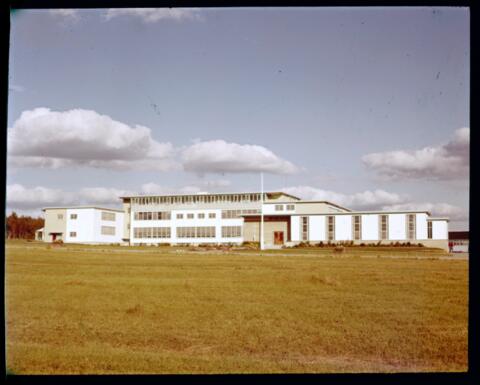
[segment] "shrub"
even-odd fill
[[[365,243],[362,242],[360,245],[360,247],[365,247],[366,246]]]
[[[323,241],[321,241],[318,243],[318,247],[324,247],[324,245]]]
[[[337,246],[334,248],[334,252],[339,253],[343,253],[345,251],[345,247],[340,245],[341,246]]]

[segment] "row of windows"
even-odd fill
[[[170,220],[171,218],[171,213],[167,211],[162,211],[164,212],[135,212],[134,215],[134,219],[137,220]]]
[[[251,214],[257,214],[261,212],[259,209],[245,209],[241,210],[240,209],[236,210],[222,210],[222,219],[240,218],[242,216],[240,215]]]
[[[222,236],[223,238],[236,237],[241,237],[242,230],[242,226],[222,226]]]
[[[115,221],[116,216],[115,213],[111,212],[106,212],[102,211],[101,214],[101,220],[104,221]],[[74,220],[78,219],[78,214],[74,213],[70,214],[70,220]],[[58,219],[63,219],[63,214],[58,214]]]
[[[148,227],[144,228],[134,228],[134,237],[137,238],[170,238],[171,236],[171,228],[169,227]]]
[[[191,203],[205,203],[228,202],[257,202],[261,200],[261,193],[247,193],[245,194],[210,195],[200,195],[178,196],[169,196],[147,197],[132,197],[132,204],[146,205],[151,204],[168,204]],[[264,198],[265,200],[268,194],[264,194]]]
[[[213,226],[203,226],[201,227],[176,227],[176,233],[178,238],[216,238],[216,228]],[[171,238],[171,227],[148,227],[146,228],[134,228],[134,238]],[[223,238],[241,237],[242,230],[242,226],[222,226],[221,231]]]
[[[416,239],[416,218],[415,214],[406,214],[406,229],[407,239]],[[379,239],[384,240],[388,240],[388,232],[389,228],[388,215],[379,215]],[[352,218],[352,240],[361,240],[361,232],[362,228],[361,221],[361,216],[357,215]],[[331,241],[335,239],[335,216],[327,216],[326,237],[327,240]],[[301,237],[302,241],[307,241],[309,239],[308,234],[308,217],[301,217],[300,225]],[[428,238],[431,239],[432,237],[431,222],[428,222]]]
[[[285,207],[285,205],[281,204],[277,204],[279,205],[275,205],[275,211],[284,211]],[[286,210],[289,211],[293,211],[295,209],[295,205],[291,204],[287,204],[286,206]]]
[[[216,234],[215,230],[215,226],[207,226],[203,227],[177,227],[176,231],[178,238],[215,238]]]

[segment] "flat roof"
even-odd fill
[[[431,217],[427,218],[427,221],[429,221],[444,220],[449,221],[449,218],[445,217]]]
[[[112,211],[119,212],[123,213],[123,210],[96,206],[57,206],[53,207],[46,207],[42,208],[42,211],[45,211],[51,209],[94,209]]]
[[[262,194],[258,191],[252,191],[250,192],[234,192],[212,193],[205,193],[199,192],[201,193],[179,194],[142,194],[134,195],[120,196],[119,199],[129,198],[146,197],[172,197],[195,196],[205,196],[228,195],[234,195],[257,194]],[[300,198],[284,192],[278,191],[265,191],[264,194],[279,194],[291,197],[300,201]]]

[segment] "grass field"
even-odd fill
[[[255,250],[209,251],[162,247],[119,247],[70,245],[57,248],[34,242],[8,242],[6,248],[6,276],[7,368],[14,373],[273,373],[467,371],[468,260],[443,258],[444,252],[418,248],[353,248],[340,255],[329,249],[310,248],[260,252]]]

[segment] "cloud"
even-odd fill
[[[109,21],[113,18],[120,16],[130,16],[139,18],[146,23],[153,23],[167,19],[179,21],[186,20],[201,20],[200,9],[196,8],[115,8],[113,9],[108,9],[105,15],[105,20]]]
[[[211,141],[198,142],[183,149],[182,154],[182,159],[184,170],[201,174],[208,173],[233,173],[268,172],[276,174],[291,174],[300,170],[290,162],[279,157],[271,151],[263,146],[246,144],[229,143],[222,140],[213,140]]]
[[[279,190],[307,200],[326,200],[354,210],[360,211],[365,210],[403,211],[414,210],[428,211],[434,216],[448,217],[452,221],[464,221],[468,220],[468,210],[463,208],[446,203],[415,202],[407,195],[387,192],[383,190],[367,191],[351,194],[346,194],[325,190],[323,190],[308,186],[296,186],[294,187],[287,187]]]
[[[394,193],[390,193],[383,190],[367,191],[351,194],[345,194],[332,191],[319,189],[309,186],[295,186],[291,187],[286,187],[280,190],[303,199],[310,200],[324,200],[332,202],[348,208],[359,210],[369,210],[378,209],[385,205],[399,204],[404,202],[409,198],[405,195],[401,195]]]
[[[117,170],[149,170],[164,171],[174,169],[178,166],[173,159],[174,149],[171,143],[160,143],[153,139],[149,128],[137,124],[133,127],[91,110],[75,109],[62,112],[51,111],[47,108],[36,108],[31,110],[24,111],[8,132],[8,145],[9,165],[16,167],[38,167],[42,168],[83,167],[103,168]]]
[[[111,188],[97,187],[83,188],[76,192],[67,191],[60,189],[55,189],[38,186],[32,188],[28,188],[20,184],[15,184],[11,185],[7,185],[6,196],[7,207],[12,210],[28,211],[39,210],[43,207],[53,206],[92,205],[102,204],[120,206],[121,202],[119,197],[125,195],[133,195],[132,191]]]
[[[49,11],[51,15],[72,21],[73,22],[74,22],[78,21],[80,17],[77,9],[52,9]]]
[[[86,187],[74,192],[60,189],[54,189],[41,186],[31,187],[26,187],[20,184],[15,184],[7,185],[6,197],[7,209],[10,211],[16,211],[20,213],[27,213],[30,215],[38,215],[43,207],[60,206],[95,205],[108,206],[120,208],[121,204],[120,196],[159,194],[157,195],[180,194],[194,194],[204,192],[200,186],[193,185],[189,185],[178,187],[169,187],[153,183],[146,183],[140,186],[140,191],[135,191],[123,189],[100,187]]]
[[[419,150],[409,151],[401,150],[367,154],[361,158],[367,167],[375,171],[381,176],[392,179],[418,179],[423,178],[428,179],[443,180],[460,179],[467,178],[469,174],[469,156],[470,130],[467,126],[455,131],[454,138],[446,144],[434,147],[425,147]]]

